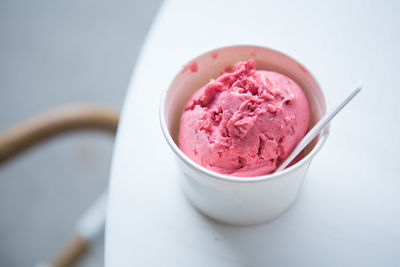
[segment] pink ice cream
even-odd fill
[[[268,174],[274,171],[289,154],[306,133],[309,122],[309,108],[307,99],[299,86],[287,76],[271,71],[256,70],[254,59],[249,61],[236,63],[231,72],[225,72],[195,92],[185,106],[180,122],[179,147],[192,160],[206,168],[219,173],[235,176],[258,176]]]

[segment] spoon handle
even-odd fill
[[[278,172],[286,168],[295,157],[314,139],[338,112],[349,102],[350,102],[357,93],[359,93],[362,87],[361,82],[338,106],[334,109],[326,114],[302,139],[291,153],[283,163],[277,168],[275,172]]]

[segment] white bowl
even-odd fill
[[[258,70],[271,70],[284,74],[294,80],[303,90],[309,102],[310,108],[310,129],[326,112],[326,104],[324,95],[317,82],[310,72],[299,63],[285,54],[267,48],[255,46],[231,46],[217,49],[206,53],[190,61],[186,66],[174,79],[170,86],[163,94],[160,106],[160,120],[163,133],[169,145],[175,153],[180,168],[183,172],[182,179],[183,192],[192,204],[200,211],[211,218],[225,223],[237,225],[249,225],[263,223],[275,218],[284,212],[293,204],[297,197],[311,161],[327,139],[328,133],[328,127],[305,148],[303,159],[279,173],[255,177],[235,177],[214,172],[199,165],[186,156],[179,148],[177,144],[181,114],[185,104],[193,93],[211,79],[218,77],[223,70],[239,61],[254,59]]]

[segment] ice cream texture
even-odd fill
[[[301,88],[290,78],[282,74],[270,71],[256,70],[254,59],[236,63],[230,71],[226,71],[196,91],[191,97],[184,108],[181,118],[178,142],[179,147],[189,158],[206,168],[219,173],[235,176],[248,177],[271,174],[279,165],[290,153],[307,132],[309,121],[309,107],[307,99]]]

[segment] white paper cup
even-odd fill
[[[275,218],[287,210],[295,201],[300,191],[301,186],[311,161],[327,139],[328,133],[328,128],[316,138],[304,151],[303,159],[279,173],[255,177],[234,177],[217,173],[200,166],[185,155],[178,147],[178,139],[180,118],[184,106],[192,94],[211,79],[218,77],[225,68],[234,64],[239,61],[254,59],[258,70],[270,70],[284,74],[294,80],[303,90],[309,102],[310,108],[310,129],[326,112],[326,105],[323,93],[317,82],[308,70],[295,60],[284,54],[267,48],[254,46],[232,46],[218,49],[208,52],[190,61],[174,79],[172,83],[162,96],[160,107],[160,120],[163,133],[169,145],[175,153],[180,168],[185,175],[181,175],[184,194],[197,209],[206,215],[214,219],[225,223],[237,225],[250,225],[266,222]]]

